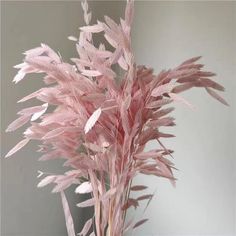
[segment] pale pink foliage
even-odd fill
[[[95,25],[89,25],[92,16],[86,1],[82,3],[86,25],[81,28],[80,38],[70,36],[69,40],[76,41],[76,48],[80,58],[72,58],[72,64],[63,62],[61,56],[54,52],[51,48],[44,44],[37,48],[25,52],[25,58],[23,63],[16,66],[19,71],[14,79],[16,83],[22,81],[28,73],[42,73],[46,86],[20,100],[22,102],[35,98],[44,103],[42,106],[30,107],[17,113],[22,116],[8,126],[7,131],[14,131],[29,121],[33,121],[24,133],[24,140],[15,146],[6,156],[10,156],[27,144],[29,140],[41,140],[39,151],[44,153],[40,160],[65,159],[65,166],[70,167],[72,171],[68,171],[63,175],[50,175],[41,180],[38,186],[41,187],[53,182],[55,186],[52,192],[61,192],[62,200],[66,218],[68,236],[75,236],[71,213],[63,191],[73,184],[80,185],[75,192],[80,193],[87,193],[92,191],[91,198],[77,205],[81,207],[94,207],[95,215],[85,225],[80,235],[86,235],[94,222],[95,230],[91,235],[103,236],[116,236],[123,235],[124,231],[137,227],[147,221],[147,218],[134,223],[132,219],[125,227],[126,211],[131,207],[138,208],[139,201],[148,200],[147,207],[153,196],[152,194],[144,194],[135,199],[129,197],[131,191],[144,191],[148,186],[139,185],[131,187],[133,177],[138,173],[167,178],[174,184],[175,180],[172,171],[174,165],[168,158],[173,152],[162,144],[161,139],[174,137],[174,135],[161,132],[162,127],[175,125],[174,118],[168,115],[175,109],[163,107],[176,101],[191,107],[193,106],[178,94],[194,87],[205,88],[210,95],[227,106],[227,102],[214,90],[224,91],[223,87],[209,78],[215,75],[214,73],[203,71],[203,64],[196,64],[200,57],[195,57],[184,62],[175,68],[161,71],[158,75],[154,74],[152,69],[142,65],[136,66],[132,52],[130,32],[134,11],[133,1],[128,1],[125,13],[125,19],[120,19],[120,23],[116,23],[110,18],[106,16],[104,22],[97,21]],[[93,43],[93,34],[102,34],[107,41],[114,49],[110,51],[101,43],[97,48]],[[157,149],[146,152],[145,147],[150,140],[157,140]],[[114,65],[120,68],[120,75],[114,71]]]
[[[65,213],[65,219],[67,227],[68,236],[76,236],[74,229],[74,225],[72,216],[70,212],[69,206],[67,200],[63,191],[61,191],[61,195],[63,208]]]

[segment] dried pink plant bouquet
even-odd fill
[[[102,236],[120,236],[146,222],[147,219],[125,222],[127,210],[132,207],[137,209],[140,201],[146,200],[148,205],[152,198],[153,194],[145,194],[135,199],[130,197],[130,191],[142,191],[148,187],[141,185],[132,186],[132,180],[137,174],[152,175],[169,179],[173,185],[176,182],[172,172],[173,164],[168,158],[173,151],[167,148],[162,144],[161,139],[174,137],[174,135],[161,132],[162,127],[175,125],[174,118],[168,115],[175,109],[173,107],[163,108],[168,104],[179,102],[192,106],[178,94],[194,87],[204,88],[210,95],[227,106],[227,102],[214,91],[224,91],[224,87],[208,78],[216,74],[203,71],[203,64],[196,64],[200,57],[189,59],[173,69],[161,71],[158,75],[153,74],[153,70],[142,65],[136,66],[131,46],[130,30],[134,12],[134,1],[128,1],[125,12],[125,18],[118,24],[105,15],[105,22],[98,21],[93,25],[89,25],[92,13],[88,11],[88,5],[86,1],[82,3],[86,25],[82,27],[79,39],[70,35],[69,39],[75,41],[79,57],[71,59],[73,64],[63,62],[61,57],[45,44],[25,52],[25,58],[23,63],[14,67],[20,69],[14,79],[15,83],[21,82],[28,73],[40,73],[45,74],[43,78],[46,86],[18,101],[24,102],[34,98],[38,99],[43,105],[25,108],[17,113],[21,116],[8,126],[7,131],[13,131],[30,121],[30,126],[24,133],[24,139],[17,144],[5,157],[11,156],[23,147],[31,140],[37,140],[41,142],[39,151],[44,153],[39,160],[43,161],[61,158],[65,160],[64,166],[71,168],[62,175],[47,175],[41,171],[39,177],[44,176],[37,186],[42,187],[51,183],[56,184],[52,192],[60,192],[65,215],[68,236],[76,236],[72,218],[64,192],[69,187],[74,184],[78,185],[75,192],[79,194],[89,193],[91,198],[76,205],[80,207],[94,207],[94,216],[86,222],[79,235]],[[93,41],[94,34],[102,34],[107,42],[96,47]],[[157,149],[149,151],[144,151],[147,143],[152,140],[156,140],[158,145]],[[108,44],[113,50],[106,49]]]

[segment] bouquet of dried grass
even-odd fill
[[[125,18],[120,20],[119,25],[106,15],[105,21],[90,25],[91,14],[88,10],[88,5],[86,1],[82,3],[86,25],[80,28],[81,32],[79,39],[70,35],[69,39],[76,42],[79,58],[72,58],[72,64],[64,62],[61,57],[45,44],[25,52],[25,58],[23,63],[14,67],[20,69],[14,79],[15,84],[24,79],[26,74],[33,73],[42,73],[46,86],[18,101],[24,102],[34,98],[38,99],[43,105],[26,108],[18,112],[19,118],[9,125],[7,131],[13,131],[29,122],[30,126],[24,133],[24,139],[17,144],[5,157],[11,156],[32,140],[37,140],[41,142],[39,152],[44,153],[39,160],[43,161],[61,158],[65,160],[64,166],[72,168],[62,175],[50,175],[40,172],[39,177],[44,176],[37,186],[42,187],[51,183],[56,184],[51,192],[60,192],[64,209],[68,235],[75,236],[73,221],[65,195],[64,190],[74,184],[78,185],[75,192],[79,194],[91,193],[91,198],[76,205],[80,207],[94,207],[94,216],[86,222],[79,235],[120,236],[130,229],[134,229],[148,220],[144,218],[137,222],[131,221],[125,223],[126,213],[129,208],[138,207],[140,201],[146,200],[148,205],[152,198],[153,194],[143,195],[135,199],[130,198],[130,191],[142,191],[148,187],[141,185],[132,186],[132,180],[136,174],[153,175],[169,179],[173,185],[175,181],[172,171],[174,165],[168,158],[174,152],[163,145],[161,139],[174,137],[174,135],[160,131],[162,127],[175,125],[174,118],[168,115],[175,109],[171,107],[165,108],[168,104],[179,102],[191,107],[193,106],[178,94],[194,87],[203,88],[214,98],[227,106],[226,102],[215,90],[224,91],[223,87],[209,78],[216,74],[202,70],[203,65],[197,63],[200,57],[196,57],[185,61],[176,68],[162,71],[157,75],[153,74],[153,70],[142,65],[136,66],[132,52],[130,32],[134,11],[133,1],[128,1],[125,12]],[[101,43],[97,48],[92,41],[95,34],[102,34],[107,42],[114,50],[109,50]],[[152,140],[156,140],[158,145],[156,150],[144,151],[147,143]],[[113,70],[119,66],[119,75]],[[46,111],[51,106],[51,112]]]

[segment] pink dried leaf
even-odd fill
[[[125,11],[125,20],[128,26],[129,24],[129,27],[132,23],[134,15],[134,1],[132,0],[128,0],[127,3]]]
[[[158,132],[158,137],[165,138],[170,138],[175,137],[175,135],[161,132]]]
[[[16,75],[13,80],[13,82],[17,83],[24,79],[25,75],[27,74],[25,73],[20,70]]]
[[[170,97],[170,99],[171,97],[174,101],[179,102],[187,106],[193,110],[196,108],[192,105],[192,104],[187,101],[182,97],[174,93],[170,93],[168,94]]]
[[[92,17],[92,12],[88,12],[86,15],[85,21],[88,26],[91,21]]]
[[[125,98],[124,103],[125,104],[123,104],[125,109],[128,110],[130,106],[132,99],[131,95],[129,93],[128,96]]]
[[[27,66],[27,63],[23,62],[23,63],[18,64],[14,66],[13,67],[13,68],[20,69],[25,68],[23,67]]]
[[[112,56],[112,52],[105,50],[99,49],[101,50],[96,50],[96,52],[95,52],[97,57],[103,59],[110,58]]]
[[[21,141],[16,145],[7,153],[5,157],[6,157],[6,158],[11,156],[25,146],[29,141],[29,139],[27,138],[25,139],[24,139]]]
[[[27,64],[28,64],[37,69],[41,72],[51,72],[51,71],[54,67],[56,70],[55,64],[53,64],[54,60],[55,59],[51,58],[47,55],[43,55],[41,56],[37,56],[28,58],[25,60]]]
[[[58,73],[59,68],[60,67],[55,65],[55,60],[46,56],[37,56],[39,57],[35,57],[27,59],[26,62],[38,71],[38,73],[58,74],[57,75],[59,80],[61,75]]]
[[[53,150],[55,151],[48,152],[43,155],[39,158],[39,162],[40,161],[52,160],[57,159],[61,157],[61,154],[59,150]]]
[[[56,123],[61,125],[65,125],[65,123],[74,121],[74,120],[78,119],[78,115],[70,111],[64,110],[62,111],[58,112],[45,116],[44,116],[43,120],[40,124],[43,126],[49,125],[53,123]],[[75,127],[75,130],[78,130],[78,127]],[[82,117],[81,118],[82,120]]]
[[[106,111],[110,112],[113,112],[117,110],[118,108],[118,107],[116,104],[115,106],[105,107],[102,108],[103,113],[104,112],[108,112]]]
[[[82,2],[81,0],[81,6],[84,12],[87,12],[88,10],[88,4],[87,0],[83,0]]]
[[[109,60],[110,60],[110,64],[116,64],[122,55],[122,48],[120,47],[118,47],[114,52],[112,55]]]
[[[157,164],[159,168],[165,176],[172,178],[173,178],[173,174],[170,167],[163,162],[161,161],[158,160],[160,159],[156,159]]]
[[[80,33],[79,45],[77,42],[76,47],[76,48],[80,58],[81,59],[85,60],[89,60],[89,58],[87,54],[87,52],[82,45],[84,44],[80,41],[83,39],[80,39],[84,37],[82,37],[83,35],[83,33]]]
[[[78,235],[82,236],[86,236],[88,233],[92,225],[93,221],[92,217],[91,219],[90,219],[85,223],[83,228],[79,234]]]
[[[43,141],[44,140],[55,138],[59,136],[65,132],[65,127],[60,127],[58,128],[48,132],[45,136],[42,137]]]
[[[39,170],[37,171],[38,173],[37,178],[39,178],[44,175],[44,172],[43,172]]]
[[[132,191],[139,191],[147,189],[147,186],[143,185],[137,185],[133,186],[129,189]]]
[[[57,193],[63,191],[69,187],[73,184],[74,184],[75,180],[74,182],[74,178],[71,178],[71,177],[67,179],[60,180],[60,178],[59,176],[57,179],[58,184],[57,182],[57,185],[53,188],[52,193]],[[64,178],[64,176],[61,177],[62,178]]]
[[[84,182],[78,186],[75,190],[75,193],[83,194],[92,192],[92,186],[90,182]]]
[[[50,175],[52,176],[48,176],[44,178],[38,183],[37,187],[40,188],[45,186],[49,184],[54,182],[55,181],[57,177],[54,175]]]
[[[160,156],[159,155],[158,160],[162,162],[166,165],[172,167],[173,167],[174,164],[166,158],[162,157],[164,156]]]
[[[225,89],[223,86],[212,80],[207,78],[201,78],[200,81],[201,84],[206,87],[210,87],[217,90],[222,91],[226,90]]]
[[[101,201],[106,201],[107,200],[115,194],[117,193],[117,188],[115,187],[110,189],[101,197]]]
[[[72,217],[69,207],[66,197],[63,191],[62,190],[61,195],[62,203],[64,211],[64,212],[66,223],[67,230],[68,236],[76,236],[74,228],[73,218]]]
[[[40,89],[24,97],[17,102],[18,103],[24,102],[33,98],[37,97],[38,95],[43,89]]]
[[[193,69],[190,70],[185,70],[173,71],[169,73],[168,78],[170,80],[174,79],[179,80],[181,78],[185,78],[189,77],[190,78],[195,76],[197,77],[201,77],[196,74],[199,73],[197,70]]]
[[[95,200],[96,199],[92,198],[90,199],[89,199],[79,203],[78,205],[77,203],[77,206],[82,208],[86,207],[90,207],[94,206],[95,202]]]
[[[26,63],[26,64],[19,72],[27,74],[32,73],[39,73],[39,71],[33,67],[29,65]]]
[[[116,73],[110,68],[102,64],[96,63],[94,63],[94,67],[104,76],[110,78],[114,78],[116,77]]]
[[[45,48],[41,47],[37,47],[32,49],[31,49],[24,52],[23,54],[24,54],[29,57],[34,57],[42,55],[45,51]]]
[[[195,75],[191,76],[182,77],[176,80],[176,82],[181,83],[187,83],[196,82],[199,78],[199,76]]]
[[[151,102],[146,105],[146,108],[153,109],[155,109],[171,103],[173,100],[171,99],[163,98],[163,99]]]
[[[59,52],[58,54],[47,45],[43,43],[41,43],[41,47],[45,49],[45,51],[43,55],[45,55],[52,59],[53,61],[54,62],[61,63],[61,57]]]
[[[84,130],[85,134],[86,134],[91,130],[98,120],[102,112],[102,110],[103,109],[99,108],[98,109],[94,111],[92,115],[90,116],[85,125]]]
[[[155,158],[159,156],[161,154],[155,151],[149,151],[147,152],[142,152],[134,155],[135,158],[137,159],[146,160],[144,159]]]
[[[138,201],[136,199],[130,198],[129,198],[126,203],[122,206],[122,210],[126,210],[131,207],[134,207],[136,209],[139,205]]]
[[[34,113],[32,117],[31,116],[31,121],[34,121],[41,117],[47,110],[48,106],[48,103],[46,103],[42,105],[42,109],[43,108],[41,111]]]
[[[145,212],[147,209],[153,198],[153,197],[155,194],[156,190],[155,190],[152,195],[153,195],[150,199],[149,197],[149,200],[148,200],[144,209],[143,213],[145,213]]]
[[[31,115],[35,113],[40,112],[45,109],[44,108],[43,106],[33,106],[35,107],[30,107],[23,109],[16,114],[23,115]]]
[[[166,117],[164,118],[158,119],[149,121],[147,124],[147,126],[154,127],[168,126],[172,126],[176,124],[172,121],[174,121],[174,118],[172,117]]]
[[[157,117],[159,118],[164,116],[172,112],[173,110],[174,112],[174,107],[168,107],[170,108],[163,109],[156,111],[153,115],[154,118],[158,118]]]
[[[41,135],[36,133],[37,132],[32,131],[31,127],[30,127],[26,129],[23,133],[26,138],[33,139],[37,139],[41,138]]]
[[[180,93],[192,88],[194,85],[194,83],[186,83],[184,84],[178,85],[173,88],[171,92],[174,93]]]
[[[121,18],[120,17],[120,22],[122,29],[126,36],[130,37],[131,27],[131,25],[128,25],[126,21]]]
[[[144,145],[149,141],[156,138],[157,134],[158,134],[157,130],[156,130],[152,128],[149,128],[145,130],[140,134],[138,139],[139,145]]]
[[[82,171],[75,169],[71,169],[73,170],[70,170],[66,172],[65,171],[65,175],[70,176],[78,176],[81,172]]]
[[[117,40],[107,34],[104,34],[104,36],[107,41],[112,47],[117,48],[118,46]]]
[[[175,137],[174,135],[162,133],[160,135],[160,131],[159,133],[159,137],[157,139],[158,142],[163,149],[165,151],[161,154],[164,155],[168,155],[172,157],[173,159],[172,153],[174,152],[171,150],[166,148],[164,144],[161,142],[159,138],[161,137],[161,135],[165,137],[166,138]]]
[[[84,32],[97,33],[99,33],[103,31],[104,29],[103,30],[103,25],[99,23],[98,24],[87,26],[80,27],[80,30]]]
[[[201,56],[197,56],[199,57],[195,57],[187,60],[182,63],[181,65],[185,65],[194,63],[195,62],[201,58]]]
[[[96,70],[82,70],[81,73],[86,76],[96,77],[102,75],[101,72],[100,72]]]
[[[102,46],[102,44],[100,44],[99,48],[97,48],[92,44],[87,41],[85,42],[84,42],[83,46],[87,53],[90,57],[94,57],[93,58],[92,62],[96,62],[97,61],[101,58],[106,58],[112,55],[113,54],[109,51],[105,50],[105,47]]]
[[[71,61],[72,61],[77,64],[78,68],[79,67],[79,66],[83,68],[84,69],[80,69],[80,68],[78,69],[82,71],[83,70],[84,70],[85,67],[92,67],[92,63],[89,61],[84,59],[72,58],[71,57]]]
[[[161,85],[156,88],[152,90],[151,95],[152,96],[154,97],[161,96],[165,93],[169,93],[171,91],[172,87],[172,85],[168,83],[167,84]]]
[[[211,77],[217,75],[215,73],[207,71],[200,71],[196,74],[200,77]]]
[[[195,64],[191,63],[193,64],[180,65],[178,68],[179,70],[190,69],[198,69],[199,70],[205,66],[202,64]]]
[[[229,106],[229,105],[226,101],[225,99],[224,99],[218,94],[214,91],[208,88],[206,88],[206,91],[214,98],[223,104],[227,106]]]
[[[77,42],[79,40],[74,36],[68,36],[68,38],[69,40]]]
[[[114,20],[107,16],[104,16],[105,21],[106,23],[113,31],[118,32],[120,31],[120,27],[118,26]]]
[[[124,130],[126,134],[129,134],[130,132],[130,127],[128,114],[127,110],[125,106],[125,105],[124,101],[121,105],[120,112],[122,125]]]
[[[14,121],[7,127],[6,132],[10,132],[14,131],[19,128],[26,124],[30,119],[30,115],[25,115],[21,116],[17,119]]]
[[[142,225],[143,224],[148,221],[148,219],[144,219],[139,221],[133,226],[133,229],[138,227]]]

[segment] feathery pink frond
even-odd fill
[[[18,100],[19,104],[32,99],[39,101],[44,105],[25,108],[17,113],[21,116],[9,125],[6,131],[13,131],[28,123],[27,127],[23,134],[25,138],[6,154],[7,158],[23,148],[31,139],[40,142],[38,152],[43,152],[40,161],[54,160],[59,159],[64,161],[63,166],[69,169],[63,174],[48,174],[39,182],[38,187],[43,187],[49,184],[54,183],[53,193],[61,193],[62,202],[65,215],[68,236],[75,236],[74,224],[64,192],[69,187],[76,185],[75,193],[82,194],[89,194],[90,198],[77,204],[78,207],[92,207],[94,211],[94,216],[86,222],[79,235],[102,236],[121,236],[125,232],[136,228],[145,223],[147,219],[140,220],[135,225],[132,220],[126,224],[126,214],[129,209],[140,207],[140,201],[147,201],[144,212],[153,198],[153,194],[146,193],[147,185],[132,185],[133,178],[138,174],[152,175],[167,179],[174,185],[176,180],[173,173],[176,169],[171,159],[174,152],[164,145],[163,139],[176,137],[164,131],[165,127],[171,127],[175,125],[175,119],[171,114],[177,101],[191,108],[194,107],[179,94],[194,88],[205,89],[209,95],[225,105],[229,105],[217,92],[224,92],[224,87],[213,80],[215,73],[203,70],[203,65],[199,63],[200,57],[195,57],[185,61],[173,69],[163,70],[158,74],[154,74],[154,69],[141,65],[136,65],[131,39],[131,28],[134,15],[134,0],[127,0],[124,18],[116,22],[108,16],[104,16],[104,22],[100,21],[91,25],[92,14],[86,1],[81,2],[84,16],[85,26],[80,27],[80,37],[71,36],[67,38],[74,42],[79,58],[71,58],[71,62],[64,62],[61,55],[53,51],[48,45],[44,44],[25,52],[25,57],[22,63],[15,66],[18,71],[13,81],[17,83],[27,78],[28,74],[36,73],[41,75],[46,86]],[[151,141],[157,142],[154,150],[146,150],[147,144]],[[141,196],[134,198],[130,197],[130,191],[143,192]],[[98,41],[97,34],[103,39]],[[46,174],[41,171],[39,177]],[[93,225],[93,233],[89,232]]]

